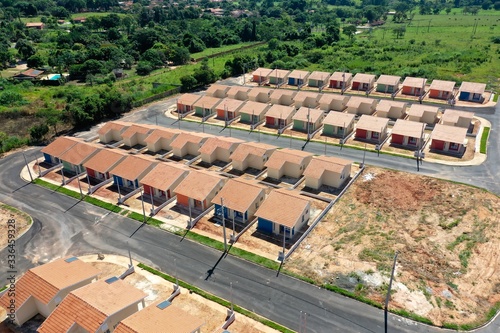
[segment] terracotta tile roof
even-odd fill
[[[195,107],[199,107],[207,109],[210,109],[216,106],[221,100],[220,98],[208,96],[203,96],[203,97],[196,101],[194,104]]]
[[[403,82],[403,86],[409,87],[422,88],[425,86],[427,78],[424,78],[408,77],[407,76]]]
[[[259,116],[259,117],[265,113],[270,106],[266,103],[261,103],[253,101],[247,101],[242,107],[240,110],[240,113],[243,113],[251,115]]]
[[[470,112],[457,110],[453,109],[445,109],[443,113],[441,119],[442,122],[449,122],[456,123],[461,118],[468,119],[472,120],[474,116],[474,112]]]
[[[289,70],[275,69],[269,74],[269,77],[283,78],[287,77],[290,72]]]
[[[165,190],[170,189],[176,181],[180,178],[184,178],[189,173],[189,169],[182,164],[166,163],[161,163],[157,165],[141,179],[140,183],[146,185],[150,186],[157,189]]]
[[[285,89],[277,89],[273,91],[270,96],[271,99],[278,99],[282,97],[283,96],[289,96],[293,98],[297,93],[296,91]]]
[[[44,25],[44,23],[40,22],[27,22],[25,26],[29,28],[30,27],[43,27]]]
[[[157,163],[145,157],[141,156],[130,155],[125,157],[125,159],[121,160],[119,164],[109,171],[109,173],[128,180],[134,181],[144,172],[149,168],[153,167]]]
[[[182,96],[178,98],[177,103],[183,105],[192,105],[203,96],[194,94],[190,93],[186,93],[188,94],[183,94]]]
[[[94,170],[103,174],[107,172],[128,155],[123,152],[119,150],[105,149],[101,149],[96,155],[92,156],[89,160],[85,162],[83,166],[86,168]]]
[[[68,162],[74,165],[80,165],[90,157],[101,150],[94,145],[80,142],[74,145],[60,156],[60,159],[66,162]]]
[[[355,114],[351,114],[340,112],[329,112],[327,116],[323,120],[323,124],[327,125],[343,127],[348,127],[351,122],[353,122],[355,118]]]
[[[240,92],[247,93],[252,89],[248,87],[236,86],[232,86],[227,92],[227,96],[231,98],[235,96]]]
[[[294,70],[287,76],[290,78],[299,79],[303,79],[303,80],[307,79],[307,78],[310,74],[310,72],[306,71],[298,70]]]
[[[433,80],[430,86],[430,89],[434,90],[447,91],[453,91],[456,84],[457,83],[453,81]]]
[[[407,105],[407,103],[405,102],[395,101],[382,99],[377,105],[376,108],[377,111],[381,111],[388,112],[393,108],[398,109],[405,109]]]
[[[269,96],[270,96],[274,89],[265,88],[259,87],[255,88],[252,88],[248,94],[249,97],[256,97],[260,95],[261,94],[265,94]]]
[[[165,128],[161,129],[155,129],[146,137],[144,141],[147,143],[156,143],[157,141],[162,139],[171,140],[175,137],[180,133],[182,132],[181,130],[168,128]]]
[[[257,68],[252,74],[253,76],[256,75],[263,77],[268,77],[270,73],[274,70],[273,69],[263,68]]]
[[[340,173],[343,171],[346,166],[350,166],[352,163],[351,161],[335,157],[319,156],[315,156],[306,168],[304,172],[304,177],[310,177],[316,179],[320,179],[325,172]]]
[[[35,78],[40,75],[44,73],[44,71],[42,70],[33,69],[29,69],[27,70],[22,72],[14,76],[27,76]],[[27,24],[29,24],[28,22]]]
[[[477,94],[483,94],[486,88],[486,84],[482,83],[466,82],[462,82],[461,87],[460,85],[459,91],[463,91],[472,93]]]
[[[73,137],[58,137],[57,139],[42,149],[41,152],[58,158],[65,152],[73,146],[78,143],[83,142]]]
[[[223,93],[226,94],[227,92],[231,87],[229,86],[217,84],[212,84],[206,91],[206,95],[209,96],[213,96],[213,94],[219,91],[225,92]]]
[[[217,174],[212,172],[200,171],[191,171],[185,179],[175,188],[174,192],[188,197],[197,200],[201,201],[205,200],[215,187],[219,185],[224,183],[225,178]]]
[[[371,98],[356,96],[352,96],[346,104],[347,107],[359,108],[360,105],[365,103],[367,104],[374,105],[376,102],[376,100]]]
[[[313,71],[308,78],[308,80],[320,80],[325,81],[330,77],[331,73],[327,72],[315,71]]]
[[[265,167],[272,169],[280,169],[287,163],[299,165],[305,161],[303,160],[310,159],[314,154],[298,150],[286,148],[282,148],[284,149],[277,150],[273,153],[269,159],[265,164]]]
[[[200,133],[182,132],[171,142],[170,146],[173,148],[180,148],[184,147],[187,143],[199,144],[206,140],[207,138],[212,137],[212,135],[205,133]]]
[[[246,142],[240,144],[233,153],[230,158],[234,161],[242,161],[246,159],[250,155],[259,156],[263,156],[267,152],[271,152],[277,149],[277,147],[261,143],[250,142]]]
[[[368,74],[358,73],[353,77],[353,81],[356,82],[365,83],[369,83],[375,80],[376,75]]]
[[[245,142],[245,141],[236,138],[228,137],[211,137],[206,140],[203,144],[199,150],[200,153],[208,154],[212,154],[216,149],[228,150],[232,147],[238,144]]]
[[[118,131],[121,133],[127,129],[128,127],[132,125],[132,123],[125,122],[121,121],[111,121],[106,123],[99,129],[97,133],[100,134],[105,134],[109,132],[110,131]]]
[[[330,78],[330,80],[341,81],[346,80],[344,81],[348,81],[353,77],[352,73],[344,72],[334,72]],[[344,75],[345,77],[342,76]]]
[[[439,110],[439,108],[438,107],[421,104],[412,104],[407,112],[408,116],[422,117],[425,111],[426,112],[437,114]]]
[[[366,115],[362,115],[359,120],[356,126],[357,129],[361,129],[380,133],[382,129],[386,128],[389,122],[389,119]]]
[[[291,106],[286,106],[275,104],[276,105],[272,105],[270,109],[265,113],[266,117],[271,117],[281,119],[286,119],[290,117],[295,111],[295,108]]]
[[[150,133],[153,129],[150,126],[146,125],[141,125],[133,124],[125,130],[122,134],[122,138],[131,138],[133,135],[138,134],[146,134]]]
[[[244,101],[239,100],[230,98],[225,98],[221,100],[217,107],[218,110],[225,110],[233,112],[237,111],[239,107],[241,107],[244,102]]]
[[[212,203],[220,205],[222,197],[223,198],[224,206],[239,212],[246,212],[258,196],[262,195],[265,191],[266,187],[256,183],[256,182],[239,178],[235,178],[228,181],[217,195],[213,198]]]
[[[422,135],[425,128],[426,124],[418,122],[400,119],[398,119],[393,127],[392,132],[392,134],[400,135],[405,136],[416,138],[420,138]]]
[[[174,304],[171,304],[162,309],[158,305],[163,301],[158,301],[128,317],[119,323],[119,324],[113,333],[189,333],[196,330],[205,324],[204,320],[181,309]]]
[[[307,108],[308,107],[301,107],[295,114],[292,118],[293,120],[297,120],[307,122],[315,123],[322,118],[324,114],[323,110]]]
[[[346,104],[350,97],[345,95],[333,94],[327,94],[325,93],[320,97],[319,102],[321,104],[326,103],[330,104],[333,101],[342,101]]]
[[[399,83],[401,78],[400,76],[384,75],[380,75],[376,82],[377,84],[390,85],[395,85],[395,86],[399,85]]]
[[[431,135],[431,139],[454,143],[463,144],[465,139],[466,139],[467,129],[465,128],[458,127],[439,124],[436,124],[433,130]]]
[[[305,210],[310,208],[310,200],[296,194],[288,190],[280,189],[282,190],[273,190],[255,213],[255,216],[265,219],[290,228],[294,227],[297,223]]]
[[[317,92],[303,91],[299,91],[293,98],[295,102],[303,102],[307,99],[319,100],[322,94],[316,93]]]

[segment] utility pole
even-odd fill
[[[152,187],[150,191],[151,207],[152,205],[151,210],[151,215],[155,214],[154,213],[154,200],[152,192],[153,191]]]
[[[25,154],[24,149],[22,152],[26,166],[27,169],[31,180],[32,183],[33,181],[33,179],[32,174],[29,167]]]
[[[202,125],[203,133],[205,133],[204,121],[205,115],[205,111],[204,104],[202,104],[203,113],[202,120]]]
[[[78,183],[79,189],[81,197],[82,200],[84,196],[83,195],[83,194],[80,181],[80,178],[77,174],[77,178],[76,176]]]
[[[309,142],[310,138],[310,108],[308,108],[307,121],[307,139]]]
[[[61,170],[62,180],[62,184],[65,185],[65,180],[64,171],[64,167],[62,167]]]
[[[224,211],[224,207],[223,198],[221,198],[221,212],[222,220],[223,230],[224,246],[224,250],[227,251],[227,246],[226,231],[225,224]]]
[[[142,205],[143,217],[143,222],[146,223],[145,207],[144,204],[144,192],[142,188],[141,189],[141,201]]]
[[[388,325],[388,305],[390,297],[391,290],[396,264],[398,254],[397,250],[395,253],[393,265],[390,279],[384,307],[384,321],[385,333],[387,333]]]
[[[344,121],[342,135],[342,140],[340,150],[344,149],[343,148],[343,146],[345,142],[345,134],[346,130],[345,126],[345,122]]]

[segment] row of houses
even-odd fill
[[[145,298],[149,295],[117,277],[112,277],[105,280],[97,278],[101,272],[89,264],[75,257],[60,259],[38,266],[27,271],[15,284],[15,293],[5,292],[0,298],[0,304],[7,312],[14,323],[20,326],[39,313],[46,318],[36,331],[42,333],[76,332],[117,333],[161,333],[165,332],[174,333],[200,333],[205,322],[202,318],[186,311],[166,300],[156,301],[145,307]]]
[[[278,69],[258,68],[252,74],[252,80],[260,85],[267,84],[280,86],[284,84],[300,87],[306,85],[310,87],[321,88],[329,88],[356,91],[360,91],[369,92],[373,90],[380,93],[388,93],[393,94],[400,92],[403,94],[413,96],[423,96],[428,92],[430,98],[447,100],[454,99],[456,94],[461,101],[483,102],[486,84],[470,82],[463,82],[458,89],[458,95],[455,88],[457,82],[451,81],[433,80],[427,92],[426,90],[427,78],[406,77],[401,84],[401,77],[392,75],[380,75],[377,79],[377,76],[372,74],[358,73],[354,75],[347,72],[333,72],[335,73],[316,71],[311,72],[300,70],[295,70],[291,71]]]

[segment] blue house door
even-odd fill
[[[463,90],[460,94],[459,99],[462,100],[467,100],[465,101],[469,100],[469,97],[470,93],[469,92],[465,92]]]

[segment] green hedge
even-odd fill
[[[480,153],[485,154],[486,154],[487,148],[487,142],[490,130],[490,128],[489,127],[485,127],[482,134],[480,144]]]

